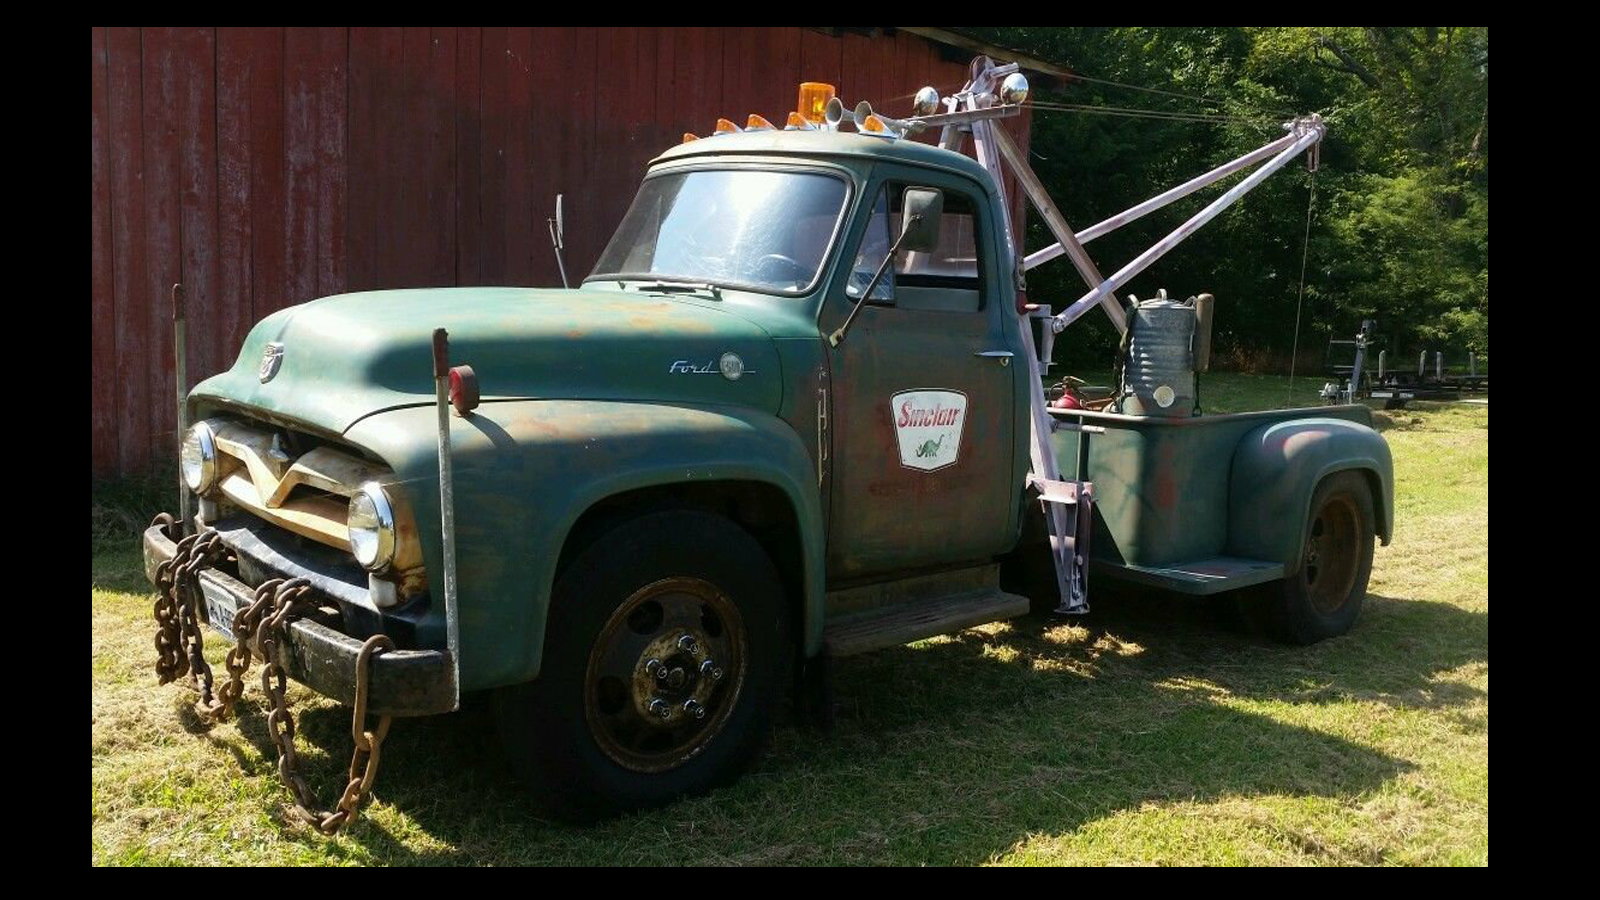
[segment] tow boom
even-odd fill
[[[1056,243],[1025,256],[1008,217],[1004,222],[1005,239],[1016,263],[1015,277],[1021,290],[1025,272],[1065,254],[1088,286],[1088,291],[1057,314],[1043,306],[1022,313],[1050,320],[1043,338],[1048,349],[1054,336],[1098,304],[1122,333],[1129,327],[1115,292],[1300,153],[1309,151],[1309,168],[1316,169],[1325,126],[1317,114],[1284,123],[1285,136],[1079,232],[1071,228],[1018,147],[994,120],[1017,114],[1028,87],[1016,64],[997,65],[985,55],[974,60],[971,79],[959,92],[941,100],[945,112],[889,121],[907,132],[942,126],[940,146],[960,152],[966,134],[973,135],[977,160],[991,175],[1004,203],[1004,165],[1009,168],[1056,238]],[[1082,459],[1072,479],[1062,480],[1049,440],[1052,431],[1077,430],[1083,442],[1100,429],[1082,421],[1072,423],[1053,418],[1047,410],[1038,354],[1031,326],[1020,329],[1027,348],[1031,394],[1030,486],[1036,490],[1048,522],[1062,613],[1087,613],[1086,570],[1094,486],[1083,478]],[[1262,160],[1266,163],[1109,277],[1103,277],[1083,245]]]

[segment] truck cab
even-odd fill
[[[846,133],[757,132],[687,143],[657,159],[636,202],[585,286],[650,291],[649,278],[723,282],[719,300],[684,289],[678,296],[748,315],[774,337],[786,391],[781,417],[807,442],[826,526],[826,586],[993,558],[1015,544],[1027,457],[1025,442],[1015,441],[1016,425],[1026,421],[1027,385],[1011,362],[1020,347],[1014,289],[1006,266],[1000,204],[983,170],[967,157],[920,144]],[[944,197],[938,245],[930,251],[901,253],[865,298],[862,294],[899,232],[901,202],[907,187],[934,188]],[[727,203],[696,203],[691,214],[660,214],[656,184],[691,187],[701,182],[726,184]],[[684,256],[677,230],[709,230],[688,216],[722,217],[733,235],[720,246]],[[801,184],[827,201],[773,200],[773,192],[741,186],[776,182]],[[651,227],[658,227],[657,251],[646,273],[617,260],[625,254],[649,254]],[[848,338],[831,347],[825,339],[862,303]],[[737,290],[741,282],[770,280],[747,293]],[[719,267],[749,265],[741,276]],[[746,198],[756,209],[728,208]]]

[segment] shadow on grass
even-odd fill
[[[1399,409],[1375,409],[1373,413],[1373,428],[1382,433],[1393,432],[1430,431],[1438,430],[1442,421],[1452,423],[1448,430],[1460,429],[1459,417],[1480,410],[1486,410],[1486,407],[1474,407],[1454,401],[1412,401]],[[1477,428],[1487,429],[1487,418]]]
[[[509,779],[487,711],[476,705],[452,716],[397,721],[385,748],[377,795],[443,849],[418,852],[414,835],[401,839],[367,818],[347,834],[376,863],[412,865],[905,864],[966,865],[987,861],[1035,835],[1063,835],[1142,805],[1272,795],[1350,798],[1372,791],[1413,766],[1408,762],[1324,729],[1287,724],[1277,711],[1353,700],[1355,717],[1363,704],[1439,710],[1464,733],[1483,728],[1466,710],[1482,693],[1436,676],[1487,659],[1487,617],[1443,604],[1372,595],[1354,633],[1307,649],[1273,646],[1221,627],[1207,604],[1144,593],[1102,595],[1095,615],[1087,620],[1022,619],[993,633],[977,631],[844,660],[835,667],[841,719],[829,735],[781,722],[769,755],[738,783],[705,797],[583,828],[552,824],[538,817]],[[301,717],[301,746],[318,796],[336,796],[350,742],[348,710],[323,707]],[[249,728],[250,739],[267,752],[264,730]]]

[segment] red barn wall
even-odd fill
[[[174,355],[169,289],[177,281],[186,285],[188,384],[230,366],[250,325],[271,311],[335,292],[398,287],[483,284],[546,286],[560,284],[545,225],[557,192],[566,194],[567,270],[579,278],[589,270],[630,201],[647,162],[688,131],[706,134],[720,115],[739,121],[753,111],[782,124],[802,80],[833,82],[850,103],[865,98],[892,115],[907,115],[912,92],[928,83],[948,94],[966,81],[968,55],[905,32],[858,33],[799,28],[96,28],[92,30],[92,452],[95,477],[146,473],[173,456],[176,439]],[[1026,147],[1027,115],[1006,124]]]

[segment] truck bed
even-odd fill
[[[1190,594],[1209,594],[1282,578],[1284,561],[1255,559],[1230,552],[1228,539],[1230,480],[1234,453],[1242,437],[1262,425],[1300,419],[1337,419],[1371,426],[1371,410],[1359,404],[1178,418],[1161,418],[1075,410],[1049,409],[1053,423],[1077,423],[1104,428],[1104,434],[1056,431],[1050,436],[1061,478],[1079,477],[1094,483],[1095,502],[1090,564],[1097,573]]]

